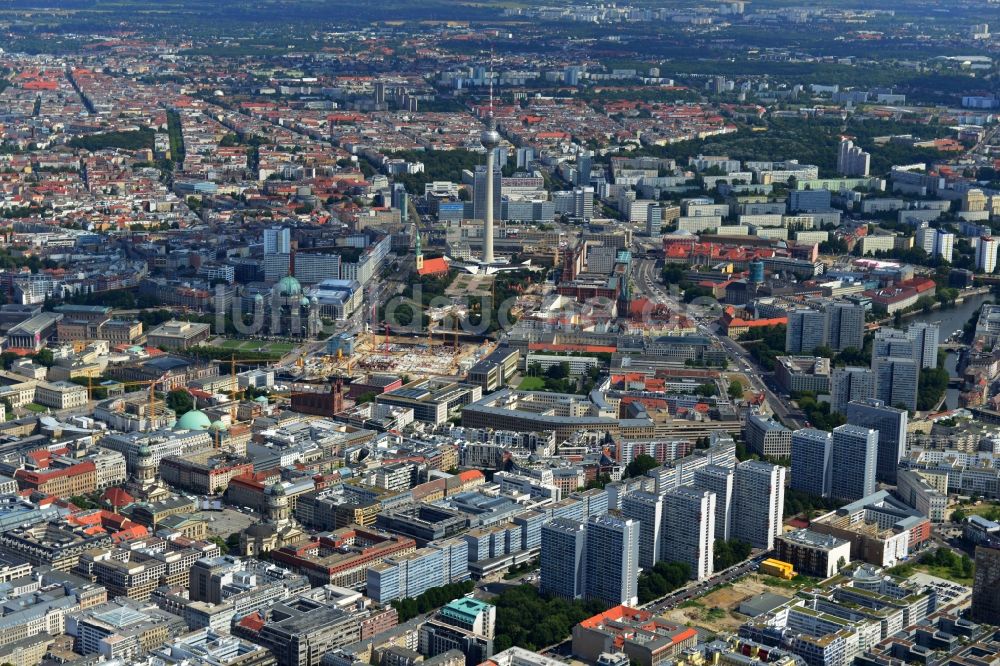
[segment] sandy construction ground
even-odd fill
[[[790,595],[791,590],[777,589],[768,585],[756,575],[749,575],[735,582],[731,585],[716,589],[701,597],[689,601],[663,614],[670,621],[703,628],[714,633],[723,632],[735,632],[747,618],[736,611],[743,600],[767,592]]]

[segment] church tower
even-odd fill
[[[282,527],[290,518],[289,500],[280,481],[269,486],[265,490],[267,511],[269,520]]]
[[[148,445],[144,444],[138,449],[137,469],[136,473],[137,481],[141,487],[147,488],[155,484],[157,471],[155,463],[153,459],[151,450]]]

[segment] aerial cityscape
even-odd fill
[[[576,0],[9,0],[0,14],[0,666],[1000,666],[1000,33],[1000,0],[625,0],[613,4]]]

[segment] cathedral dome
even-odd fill
[[[285,297],[296,296],[302,293],[302,289],[301,284],[297,279],[290,275],[283,277],[278,283],[277,287],[279,291],[279,295]]]
[[[175,430],[208,430],[212,424],[211,419],[203,412],[199,410],[191,410],[182,415],[177,421],[174,427]]]

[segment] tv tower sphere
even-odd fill
[[[491,115],[489,122],[488,128],[481,133],[481,145],[488,150],[492,150],[498,147],[501,141],[500,135],[495,127],[495,123]]]

